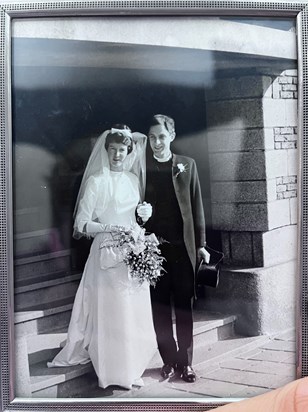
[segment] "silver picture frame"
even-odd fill
[[[265,213],[264,226],[256,225],[251,236],[251,258],[254,264],[252,272],[260,282],[256,281],[246,286],[237,299],[251,299],[250,291],[256,284],[260,294],[270,287],[274,289],[279,277],[275,275],[270,283],[263,280],[266,274],[256,271],[267,260],[272,263],[271,256],[257,256],[257,242],[265,242],[261,234],[270,228],[280,228],[280,223],[271,225],[269,213],[273,218],[281,213],[289,214],[293,228],[297,224],[296,234],[297,248],[293,232],[282,247],[282,253],[287,253],[289,243],[297,256],[296,261],[297,267],[294,282],[291,287],[296,295],[294,305],[288,314],[288,302],[285,307],[285,325],[294,320],[290,328],[295,329],[294,378],[308,376],[308,326],[307,322],[308,266],[308,170],[307,166],[308,146],[307,134],[308,120],[307,108],[308,96],[307,82],[308,6],[306,1],[279,0],[275,1],[208,0],[162,0],[75,0],[37,0],[2,0],[0,7],[0,119],[0,304],[0,411],[49,411],[61,409],[69,411],[180,411],[202,411],[212,409],[230,402],[235,402],[246,396],[201,396],[157,397],[153,396],[135,397],[99,397],[26,397],[17,385],[25,378],[22,357],[28,356],[22,338],[26,328],[16,328],[15,323],[22,323],[24,314],[16,314],[14,309],[17,299],[14,293],[17,269],[16,245],[16,231],[21,217],[14,214],[14,206],[22,197],[21,183],[15,184],[18,172],[14,134],[17,128],[15,108],[17,104],[14,89],[18,76],[15,64],[36,66],[35,55],[31,63],[27,53],[22,54],[23,44],[14,43],[14,29],[18,38],[36,38],[36,31],[48,34],[48,23],[57,20],[76,21],[77,32],[84,19],[88,24],[106,21],[106,28],[110,28],[114,19],[137,18],[149,18],[163,26],[167,18],[181,19],[183,26],[192,18],[211,18],[226,21],[267,19],[271,21],[280,20],[292,21],[295,27],[287,33],[293,33],[297,48],[287,46],[272,57],[271,62],[284,58],[294,62],[287,68],[291,81],[270,82],[272,93],[277,85],[291,84],[292,88],[280,89],[286,92],[286,99],[292,100],[292,114],[296,103],[298,120],[288,131],[288,124],[277,124],[273,137],[276,149],[297,150],[296,171],[293,154],[292,161],[286,160],[287,167],[291,168],[288,181],[284,181],[281,174],[271,175],[275,188],[271,188],[265,177],[264,196],[272,196],[271,191],[275,190],[273,201],[285,199],[288,203],[288,208],[282,212],[274,207]],[[216,206],[216,218],[221,224],[223,234],[221,239],[227,264],[237,266],[241,255],[240,251],[228,254],[228,245],[242,245],[246,238],[239,235],[241,231],[246,233],[240,224],[246,212],[244,206],[239,216],[235,213],[246,201],[239,201],[230,195],[227,207],[218,192],[226,193],[225,176],[215,179],[215,187],[211,195]],[[250,329],[248,335],[266,335],[271,328],[261,316],[276,305],[276,294],[269,305],[268,298],[247,310],[247,317],[239,321],[238,332]],[[217,312],[216,298],[223,303],[226,290],[241,288],[243,275],[249,264],[245,266],[222,282],[222,291],[207,290],[206,296],[212,304],[209,309]],[[222,150],[216,147],[209,148],[214,172],[218,177],[220,165],[228,163],[228,157],[220,157]],[[175,29],[170,46],[190,49],[183,41],[184,37],[178,38]],[[217,129],[220,119],[215,119],[210,130],[214,139],[218,139],[221,131]],[[223,220],[223,216],[230,212],[237,216],[237,225]],[[209,95],[209,101],[213,102],[208,116],[212,116],[219,103]],[[236,54],[239,43],[229,50],[227,45],[224,51]],[[265,136],[262,145],[255,148],[263,153],[266,149]],[[232,313],[238,313],[237,303],[228,307]],[[281,69],[273,63],[269,76]],[[265,160],[267,168],[280,157]],[[280,190],[289,190],[292,194],[279,197]],[[267,30],[267,24],[258,25],[259,33]],[[240,244],[232,243],[231,236],[240,238]],[[288,284],[286,280],[281,293],[287,293]],[[109,31],[107,42],[112,43],[113,33]],[[179,61],[174,57],[170,64],[173,68]],[[277,242],[277,237],[266,240],[270,244]],[[275,257],[280,253],[277,246],[272,253]],[[43,42],[38,48],[38,55],[45,47]],[[21,260],[24,264],[29,256],[25,253]],[[258,200],[248,200],[247,204],[258,203]],[[27,63],[15,63],[19,57]],[[289,258],[278,263],[289,264]],[[278,316],[268,322],[277,323]],[[226,144],[226,140],[221,139],[220,145]],[[188,146],[183,143],[183,154]],[[230,89],[235,90],[239,86],[235,84]],[[251,183],[250,192],[256,192]],[[87,41],[86,30],[82,38]],[[290,198],[294,198],[291,211]],[[235,152],[231,147],[225,152]],[[39,218],[34,210],[34,220]],[[215,37],[215,25],[211,35]],[[146,48],[149,44],[140,42]],[[135,65],[140,61],[136,56]],[[113,42],[121,42],[121,37]],[[241,179],[236,175],[235,182]],[[244,45],[241,52],[246,53]],[[195,57],[188,54],[187,59]],[[250,181],[244,177],[241,181]],[[287,111],[289,106],[282,106]],[[252,123],[250,129],[256,128]],[[284,133],[293,137],[285,137]],[[62,189],[67,189],[64,183]]]

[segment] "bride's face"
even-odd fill
[[[128,153],[128,148],[125,144],[121,143],[119,143],[111,142],[108,147],[108,150],[107,150],[110,168],[111,171],[115,171],[120,172],[123,170],[123,163]]]

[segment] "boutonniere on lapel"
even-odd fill
[[[185,165],[182,163],[178,163],[176,166],[177,173],[176,171],[175,177],[177,177],[182,173],[187,171],[188,170],[188,166],[186,163]]]

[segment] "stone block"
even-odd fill
[[[292,76],[297,77],[298,73],[297,69],[289,69],[284,71],[284,75],[288,76]]]
[[[281,127],[280,130],[280,134],[283,135],[288,135],[293,134],[294,128],[292,127]]]
[[[233,98],[231,99],[249,98],[258,97],[262,98],[267,91],[270,87],[272,83],[272,78],[269,76],[254,75],[256,76],[248,76],[237,78],[226,78],[218,80],[215,88],[207,92],[206,97],[208,101],[219,101],[228,99]]]
[[[236,331],[241,334],[251,336],[276,333],[290,328],[295,325],[296,288],[297,278],[297,262],[296,260],[264,268],[252,269],[231,270],[223,269],[221,274],[219,287],[217,289],[207,288],[206,293],[205,305],[207,310],[211,310],[223,313],[233,314],[237,316]]]
[[[209,102],[207,106],[207,121],[208,127],[212,128],[216,127],[221,128],[222,126],[226,129],[239,129],[239,122],[241,125],[241,130],[247,127],[254,128],[263,127],[264,124],[263,119],[263,102],[261,98],[256,98],[254,99],[250,99],[238,100],[234,99],[225,101]],[[272,99],[266,99],[263,101],[272,101]],[[273,109],[271,105],[271,112]],[[278,122],[273,125],[279,124]],[[266,126],[270,126],[267,123]]]
[[[297,86],[294,84],[286,84],[288,85],[283,85],[282,88],[283,91],[290,91],[292,92],[297,90]]]
[[[281,95],[280,93],[282,99],[294,99],[295,97],[293,92],[291,91],[292,92],[288,91],[281,91]]]
[[[230,262],[231,257],[230,242],[230,232],[226,232],[222,231],[221,234],[221,238],[222,250],[224,254],[224,262]]]
[[[15,339],[15,376],[16,378],[14,383],[15,385],[15,396],[28,398],[31,397],[30,380],[30,374],[28,360],[28,352],[26,338],[24,337],[20,337],[17,339]]]
[[[280,151],[274,150],[265,152],[266,178],[269,179],[277,177],[282,176],[288,175],[288,155],[287,151],[279,150]]]
[[[281,91],[280,85],[278,81],[278,79],[277,79],[273,82],[272,87],[272,92],[273,90],[272,98],[275,99],[279,99],[280,97],[280,89]]]
[[[277,185],[276,189],[277,193],[286,191],[287,190],[287,186],[282,184],[278,184],[280,185]]]
[[[268,231],[268,232],[262,234],[263,248],[264,266],[269,266],[280,263],[296,259],[297,255],[297,238],[298,234],[297,227],[295,224]],[[287,199],[286,202],[290,202]]]
[[[266,132],[262,129],[235,129],[227,130],[223,128],[209,129],[206,133],[209,153],[222,152],[240,152],[245,151],[260,150],[265,149],[265,132],[267,139],[267,143],[272,142],[269,148],[273,148],[273,134],[272,129],[266,131]]]
[[[231,250],[231,254],[232,264],[244,266],[249,266],[247,265],[254,266],[253,257],[253,253],[252,234],[249,232],[231,232],[230,234]]]
[[[290,149],[292,150],[288,150],[287,153],[288,175],[298,175],[299,169],[299,164],[298,153],[297,149]]]
[[[275,134],[275,142],[283,142],[288,141],[288,135],[283,134],[279,133],[280,134]]]
[[[277,127],[277,125],[282,126],[296,126],[298,122],[297,113],[297,99],[264,99],[262,108],[260,109],[259,104],[255,110],[262,110],[263,114],[263,122],[264,127]]]
[[[266,203],[250,204],[246,204],[224,203],[222,204],[212,203],[212,219],[213,229],[228,231],[268,231],[268,210]]]
[[[289,201],[286,199],[282,200],[278,200],[271,202],[268,203],[268,226],[269,230],[284,226],[290,225],[290,208]]]
[[[279,83],[283,85],[286,84],[292,83],[292,79],[289,77],[288,77],[282,76],[284,77],[279,77],[278,80]]]
[[[281,145],[281,149],[296,149],[297,145],[296,142],[291,142],[287,141],[289,142],[282,142]]]
[[[264,149],[266,150],[270,150],[274,149],[274,133],[273,128],[265,128],[263,129],[264,135]]]
[[[297,134],[293,134],[295,133],[288,135],[288,141],[293,142],[297,142],[298,138]]]
[[[264,266],[264,259],[263,240],[263,232],[253,232],[252,235],[253,252],[254,260],[254,267],[260,267]]]
[[[285,199],[296,198],[297,196],[297,190],[293,190],[291,191],[287,191],[283,193],[283,198]]]
[[[267,189],[267,201],[271,202],[272,201],[276,200],[277,198],[276,184],[278,184],[279,183],[275,180],[277,179],[269,179],[266,181]]]
[[[265,180],[261,181],[231,182],[213,182],[211,185],[211,198],[212,202],[226,203],[233,202],[237,203],[242,202],[267,202],[267,185]]]
[[[287,186],[287,190],[290,191],[297,190],[297,184],[295,183],[288,183]]]
[[[211,181],[246,181],[261,180],[266,178],[265,163],[265,159],[264,152],[260,151],[250,152],[217,153],[209,155],[210,171],[210,175]],[[278,170],[283,170],[280,166]],[[280,173],[280,175],[287,174],[285,173]]]
[[[292,198],[288,201],[290,201],[290,215],[291,224],[293,225],[297,224],[298,220],[298,199],[296,198]]]

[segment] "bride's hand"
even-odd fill
[[[131,227],[119,225],[111,224],[102,224],[102,230],[108,232],[127,232],[131,231]]]
[[[141,218],[144,223],[152,216],[152,206],[150,203],[144,202],[143,203],[138,205],[137,210],[137,215]]]

